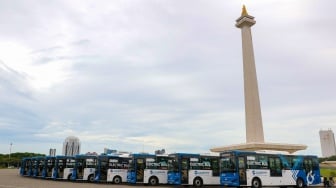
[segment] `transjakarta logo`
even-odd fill
[[[253,170],[252,173],[254,175],[259,175],[259,176],[263,175],[267,175],[267,171],[257,171]]]
[[[211,173],[208,171],[194,171],[195,175],[208,175]]]
[[[158,170],[153,170],[155,171],[151,170],[150,169],[150,174],[166,174],[166,171]]]

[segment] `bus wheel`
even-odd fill
[[[201,178],[197,177],[199,178],[195,178],[193,182],[194,187],[202,187],[203,186],[203,182]]]
[[[121,181],[121,177],[117,176],[113,178],[113,183],[116,184],[120,184],[122,180]]]
[[[94,182],[94,176],[91,174],[88,178],[89,183],[90,182]]]
[[[296,187],[301,188],[305,187],[304,186],[304,183],[302,179],[300,178],[298,178],[296,182]]]
[[[258,178],[254,178],[252,181],[252,187],[255,188],[261,188],[261,183],[259,179]]]
[[[153,186],[158,185],[158,179],[155,177],[151,177],[149,180],[149,185]]]

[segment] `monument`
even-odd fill
[[[251,28],[256,22],[254,19],[254,17],[248,14],[245,6],[243,6],[241,15],[236,21],[236,27],[241,29],[242,37],[243,66],[244,80],[245,111],[246,131],[246,143],[234,145],[220,147],[209,149],[213,152],[220,152],[230,150],[246,150],[250,151],[263,150],[267,150],[286,151],[290,153],[295,152],[299,150],[303,150],[308,147],[304,145],[294,144],[270,143],[264,143],[264,137],[259,94],[254,55],[252,39]]]

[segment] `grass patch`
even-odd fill
[[[336,177],[336,168],[320,168],[320,172],[321,176],[326,177]]]

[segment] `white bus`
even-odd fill
[[[139,183],[148,184],[150,185],[167,184],[168,161],[168,155],[164,155],[142,154],[132,154],[131,157],[130,164],[127,177],[127,182],[132,184]]]
[[[93,182],[95,177],[95,172],[97,164],[97,156],[93,155],[76,155],[75,158],[75,164],[71,178],[71,180],[84,181]]]
[[[238,187],[243,186],[250,186],[254,188],[260,188],[263,186],[273,186],[282,187],[289,186],[304,187],[312,185],[316,185],[321,183],[320,172],[318,159],[316,156],[306,155],[298,155],[282,154],[271,152],[260,152],[238,151],[228,151],[220,154],[220,159],[221,163],[220,168],[221,173],[220,178],[221,185]]]
[[[195,187],[201,187],[204,185],[220,185],[219,172],[219,155],[206,155],[183,153],[175,153],[169,155],[170,159],[168,163],[169,170],[168,173],[168,183],[178,185],[192,185]]]
[[[52,179],[57,179],[70,180],[71,174],[72,176],[73,169],[75,165],[75,161],[74,157],[70,156],[56,156],[55,159],[55,165],[52,172]]]
[[[98,182],[111,182],[115,184],[119,184],[122,183],[127,182],[127,173],[129,165],[130,158],[128,156],[124,156],[116,155],[117,156],[111,155],[101,155],[99,156],[98,157],[98,161],[95,173],[95,181]]]

